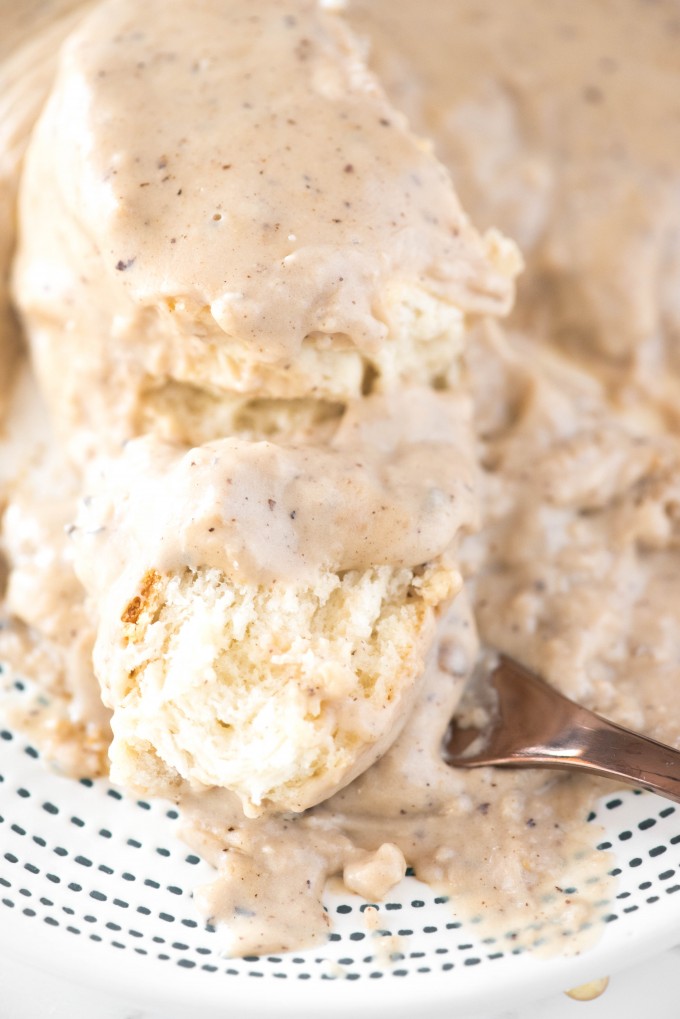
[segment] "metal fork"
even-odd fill
[[[458,727],[454,716],[444,739],[443,756],[448,764],[458,767],[477,767],[487,765],[573,769],[589,772],[647,789],[680,803],[680,751],[609,721],[562,695],[538,676],[506,656],[500,656],[499,664],[488,677],[497,694],[497,714],[485,730]],[[479,739],[481,746],[466,754],[466,748]]]

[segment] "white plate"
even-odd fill
[[[614,851],[619,883],[615,900],[601,904],[601,935],[593,947],[578,957],[537,958],[513,948],[509,937],[479,942],[473,924],[464,927],[454,918],[452,904],[409,877],[378,908],[379,930],[370,931],[363,900],[351,895],[327,897],[334,930],[327,945],[289,955],[228,959],[221,956],[221,934],[203,924],[192,903],[191,888],[212,876],[210,868],[187,850],[177,837],[178,814],[166,803],[128,800],[104,781],[79,783],[50,773],[19,733],[0,731],[0,949],[35,966],[164,1009],[168,1019],[200,1005],[202,1018],[225,1014],[225,1002],[238,1017],[312,1015],[322,1006],[325,1016],[342,1016],[358,1009],[375,1017],[451,1016],[453,1008],[488,1010],[521,1003],[616,971],[680,941],[680,807],[646,793],[628,792],[607,797],[597,807],[597,820],[607,828],[603,846]]]

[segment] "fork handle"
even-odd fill
[[[532,688],[532,709],[524,715],[522,726],[525,742],[521,745],[508,746],[506,755],[492,763],[519,766],[539,766],[582,770],[607,778],[623,780],[657,793],[676,802],[680,802],[680,751],[641,734],[628,730],[577,704],[546,685],[543,680],[506,658],[501,658],[501,665],[494,673],[493,680],[498,692],[501,712],[516,718],[517,714],[510,711],[512,699],[520,693],[522,685],[530,684]],[[546,731],[546,717],[552,719]]]
[[[624,780],[680,803],[680,752],[666,745],[612,723],[588,711],[588,720],[574,718],[572,727],[561,731],[559,741],[514,751],[504,760],[493,763],[520,766],[538,766],[586,771],[606,778]]]

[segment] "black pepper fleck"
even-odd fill
[[[590,104],[594,105],[599,104],[603,101],[604,95],[601,89],[595,85],[587,85],[583,91],[584,100]]]

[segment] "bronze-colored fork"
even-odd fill
[[[508,657],[502,656],[489,678],[497,693],[497,714],[485,730],[459,728],[453,718],[444,740],[443,755],[447,763],[455,767],[503,766],[577,769],[641,787],[680,803],[680,751],[613,723],[571,701],[534,674]],[[469,753],[464,752],[477,739],[481,742]]]

